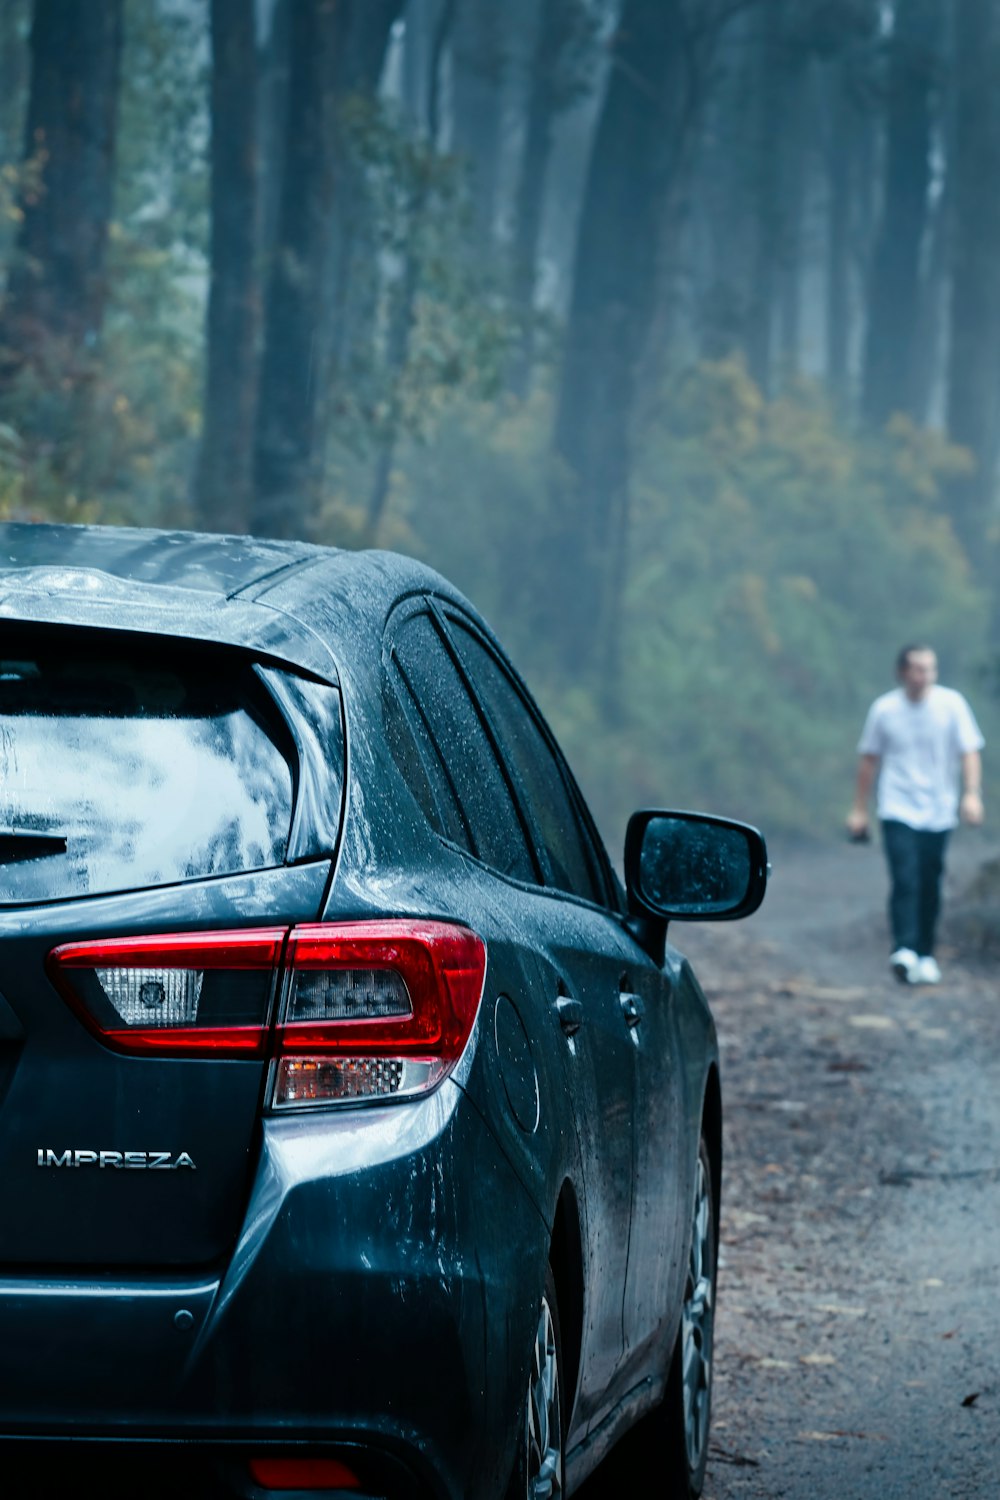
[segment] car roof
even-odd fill
[[[402,555],[378,551],[346,551],[299,541],[140,528],[16,522],[0,524],[0,621],[70,625],[232,644],[287,663],[331,681],[338,680],[334,647],[345,629],[355,630],[366,621],[379,628],[396,598],[414,591],[442,593],[463,604],[461,596],[431,569]]]

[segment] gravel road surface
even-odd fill
[[[690,956],[711,999],[720,1030],[726,1124],[714,1420],[705,1500],[749,1500],[778,1496],[878,1500],[1000,1496],[1000,990],[993,970],[950,948],[946,907],[938,953],[945,979],[938,988],[901,986],[887,970],[886,878],[879,848],[846,845],[772,851],[772,884],[761,913],[742,925],[674,929],[673,937]],[[951,905],[979,862],[997,849],[981,832],[961,831],[953,841],[946,892]]]

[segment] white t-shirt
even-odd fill
[[[901,687],[880,696],[870,708],[858,747],[859,753],[881,756],[877,800],[879,819],[900,821],[919,830],[940,831],[954,827],[958,821],[960,766],[962,754],[981,749],[985,742],[966,699],[958,692],[935,684],[919,702],[912,702]]]

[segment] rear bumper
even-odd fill
[[[229,1450],[245,1473],[245,1455],[281,1444],[353,1445],[413,1476],[414,1493],[471,1499],[502,1494],[521,1404],[548,1239],[546,1227],[475,1108],[451,1081],[420,1104],[265,1120],[258,1169],[240,1241],[222,1276],[71,1281],[9,1276],[0,1281],[0,1470],[13,1440],[77,1438],[194,1444],[213,1464]]]
[[[272,1500],[344,1500],[420,1500],[430,1492],[406,1465],[385,1454],[363,1454],[357,1467],[367,1464],[366,1479],[361,1488],[262,1489],[250,1476],[249,1457],[260,1453],[259,1446],[245,1451],[234,1445],[92,1440],[77,1438],[39,1440],[0,1438],[0,1482],[3,1492],[36,1500],[66,1500],[66,1495],[94,1493],[104,1500],[176,1500]],[[354,1458],[352,1449],[341,1450],[340,1457]]]

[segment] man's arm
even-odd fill
[[[846,821],[848,832],[854,839],[863,839],[869,831],[869,821],[868,804],[880,763],[880,756],[873,754],[863,754],[859,756],[854,801]]]
[[[981,757],[978,750],[964,752],[961,758],[962,784],[962,794],[960,808],[960,815],[963,822],[975,826],[982,824],[984,817],[981,776]]]

